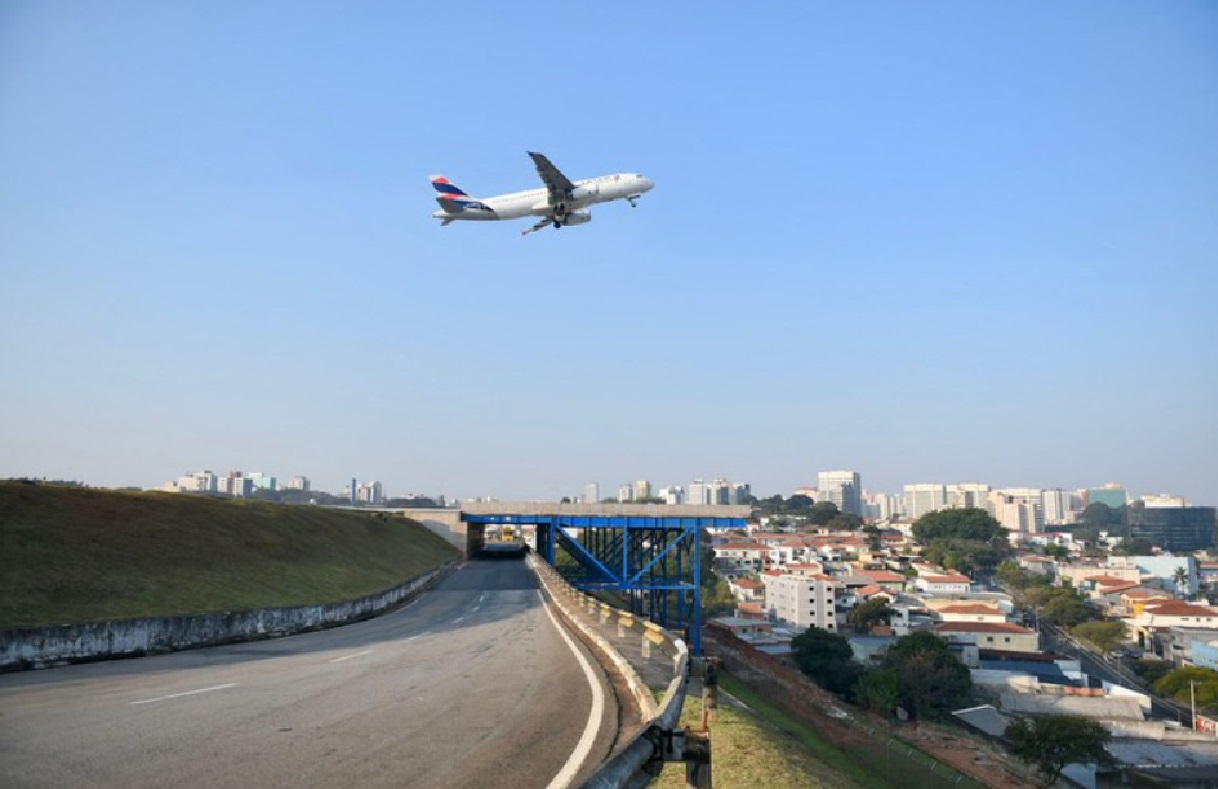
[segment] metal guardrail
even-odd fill
[[[531,555],[528,560],[555,604],[564,613],[565,618],[599,646],[623,674],[640,708],[645,724],[643,731],[606,761],[581,785],[580,789],[637,789],[647,784],[654,776],[658,765],[665,761],[679,760],[677,750],[683,746],[683,734],[675,735],[683,706],[689,666],[689,653],[684,641],[657,625],[613,608],[573,588],[548,564]],[[597,613],[603,625],[616,615],[619,634],[638,626],[645,656],[653,644],[659,646],[667,643],[673,651],[673,676],[658,704],[633,667],[609,642],[583,623],[574,612],[574,607]]]

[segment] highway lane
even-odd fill
[[[580,744],[594,705],[594,692],[579,661],[542,606],[537,581],[520,560],[473,561],[406,608],[380,618],[317,633],[153,657],[0,676],[0,786],[7,787],[275,787],[448,788],[502,786],[549,788]],[[604,702],[584,763],[575,766],[580,780],[608,754],[617,732],[617,705],[600,669],[578,644],[589,663]]]

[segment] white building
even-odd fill
[[[176,489],[181,492],[214,493],[218,488],[218,478],[210,469],[185,475],[179,478],[176,484]]]
[[[685,492],[683,488],[679,486],[669,486],[671,487],[661,488],[658,492],[658,496],[663,499],[666,504],[671,505],[680,505],[685,503]]]
[[[599,503],[600,499],[600,489],[598,483],[593,482],[585,485],[582,496],[582,501],[585,503]]]
[[[856,471],[824,471],[818,472],[818,480],[819,500],[831,501],[843,512],[862,515],[861,488],[860,476]]]
[[[650,498],[652,489],[651,484],[649,480],[638,480],[634,485],[633,492],[635,500],[642,500]]]
[[[692,505],[705,505],[713,503],[710,498],[711,492],[711,486],[706,483],[701,479],[695,479],[688,487],[686,495],[686,503]]]
[[[308,477],[298,475],[293,477],[286,485],[286,489],[307,492],[311,491],[311,483]]]
[[[1073,504],[1075,497],[1073,493],[1059,488],[1042,491],[1042,502],[1043,520],[1046,525],[1061,525],[1074,523],[1075,511]]]
[[[913,484],[904,486],[905,510],[906,516],[912,520],[916,520],[927,513],[948,508],[947,486],[943,484]]]
[[[991,499],[994,507],[993,515],[1003,526],[1011,532],[1010,539],[1017,540],[1022,536],[1043,532],[1045,523],[1041,490],[1032,488],[1010,488],[992,492]]]
[[[993,513],[990,498],[992,491],[989,485],[978,483],[962,483],[950,486],[947,491],[948,507],[955,509],[973,508],[985,510]]]
[[[357,490],[357,501],[372,505],[379,505],[383,503],[384,499],[383,485],[378,481],[371,481],[360,485]]]
[[[618,501],[624,503],[634,501],[634,491],[633,487],[629,482],[620,486],[618,490]]]
[[[254,490],[267,490],[272,492],[277,490],[277,477],[267,475],[260,472],[247,472],[243,475],[250,480]]]
[[[1186,497],[1166,494],[1149,494],[1141,497],[1141,501],[1146,508],[1180,508],[1190,506]]]
[[[771,618],[804,629],[813,626],[836,632],[838,627],[835,619],[837,580],[825,575],[775,575],[767,574],[762,577],[766,587],[766,609]]]

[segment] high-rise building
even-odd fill
[[[864,491],[863,497],[863,516],[873,520],[889,520],[900,516],[902,512],[900,497],[892,494],[877,492],[870,492]]]
[[[1091,488],[1086,490],[1086,504],[1102,503],[1113,509],[1127,505],[1129,499],[1127,491],[1117,483],[1110,483],[1101,488]]]
[[[947,491],[948,507],[953,509],[976,508],[992,512],[990,497],[991,489],[989,485],[977,483],[962,483],[949,486]]]
[[[1216,508],[1208,506],[1130,507],[1126,513],[1132,536],[1149,540],[1154,545],[1159,546],[1168,551],[1179,552],[1195,551],[1214,547],[1216,535]]]
[[[254,490],[258,490],[277,491],[277,477],[265,475],[261,472],[247,472],[243,475],[250,480]]]
[[[658,492],[658,496],[664,500],[667,505],[679,505],[685,503],[685,490],[679,486],[671,486],[662,488]]]
[[[178,479],[176,490],[183,492],[213,493],[218,491],[218,480],[216,475],[208,469],[183,476]]]
[[[913,484],[904,486],[904,510],[906,517],[915,520],[930,512],[948,508],[947,492],[947,486],[942,484]]]
[[[618,501],[624,503],[634,501],[634,493],[633,486],[629,483],[619,486],[618,497]]]
[[[1073,523],[1075,511],[1072,505],[1073,497],[1072,492],[1057,488],[1044,490],[1042,494],[1042,503],[1045,525],[1061,525]]]
[[[292,478],[287,484],[287,489],[308,492],[311,490],[311,484],[308,477],[297,475]]]
[[[584,503],[590,503],[592,504],[599,503],[600,499],[600,489],[598,483],[593,482],[585,485],[582,499]]]
[[[823,471],[818,473],[818,480],[819,500],[825,500],[832,501],[838,508],[842,512],[862,515],[860,474],[853,471]]]
[[[1043,492],[1039,489],[1027,488],[1011,488],[992,492],[991,499],[994,505],[994,516],[1011,534],[1011,539],[1017,539],[1019,535],[1037,534],[1044,530]]]
[[[700,479],[695,479],[688,487],[686,495],[686,503],[692,505],[703,505],[712,504],[711,495],[711,486]]]
[[[651,498],[651,483],[647,480],[638,480],[634,486],[634,496],[635,500],[643,500]]]
[[[792,575],[762,576],[766,589],[766,607],[771,618],[801,628],[816,627],[837,632],[836,609],[836,592],[839,582],[832,577],[821,575],[808,576]]]
[[[359,486],[357,492],[357,502],[373,505],[378,505],[382,504],[384,500],[383,485],[378,481],[371,481]]]
[[[1185,497],[1181,496],[1166,494],[1149,494],[1141,497],[1142,506],[1149,508],[1166,507],[1185,507],[1189,506],[1189,502]]]

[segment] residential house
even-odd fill
[[[1040,651],[1038,635],[1035,630],[1006,622],[944,622],[932,628],[936,633],[952,642],[976,645],[979,649],[989,649],[1006,651],[1035,653]]]

